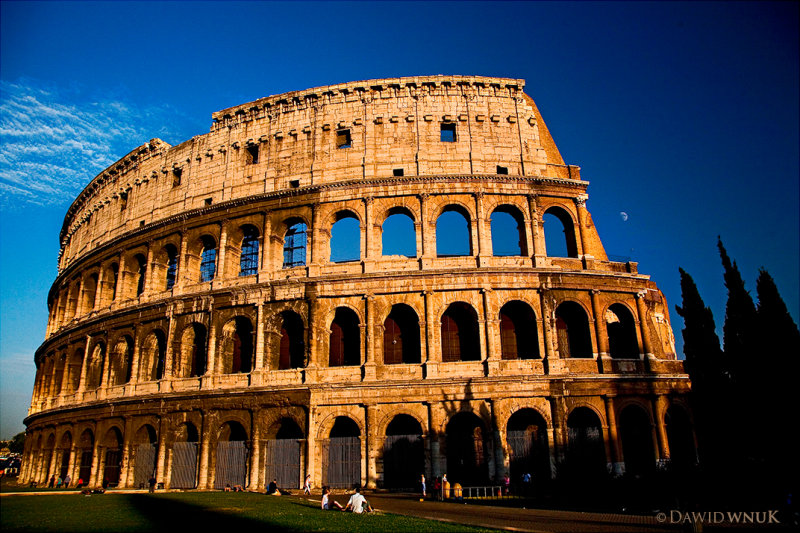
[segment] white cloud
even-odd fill
[[[88,101],[80,89],[73,88],[63,89],[48,87],[34,80],[24,79],[14,82],[0,81],[0,207],[7,208],[27,204],[46,205],[59,204],[74,197],[95,175],[134,148],[157,136],[165,136],[170,133],[164,124],[174,124],[176,114],[165,106],[141,108],[118,99]]]

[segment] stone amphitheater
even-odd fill
[[[59,273],[50,290],[47,336],[35,355],[37,371],[29,416],[21,481],[40,483],[69,475],[73,483],[141,488],[153,477],[166,489],[220,489],[228,486],[260,491],[273,479],[283,488],[299,488],[308,475],[315,486],[403,489],[416,487],[422,474],[474,487],[528,474],[546,480],[564,471],[640,474],[671,462],[693,463],[696,459],[692,417],[686,402],[691,383],[676,355],[666,300],[654,283],[629,260],[609,261],[586,205],[588,185],[577,166],[565,164],[533,100],[523,92],[525,80],[469,76],[427,76],[359,81],[272,96],[213,113],[211,130],[173,147],[157,138],[137,148],[93,178],[68,209],[60,236]]]

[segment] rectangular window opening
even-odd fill
[[[300,180],[291,180],[290,179],[289,184],[291,188],[299,188],[300,184]]]
[[[246,148],[246,164],[257,164],[259,161],[259,145],[248,145]]]
[[[342,149],[351,147],[351,135],[349,129],[343,129],[341,130],[337,130],[336,135],[336,144],[337,148]]]
[[[449,122],[441,122],[440,138],[441,142],[456,142],[456,124]]]
[[[182,170],[179,168],[175,168],[172,173],[173,175],[173,181],[172,186],[175,187],[179,186],[181,183]]]
[[[404,169],[400,168],[395,168],[397,169],[393,169],[393,176],[399,177],[400,176],[404,176]]]
[[[204,204],[208,206],[208,205],[212,205],[213,201],[213,199],[211,198],[207,198],[204,200]]]
[[[501,175],[508,175],[508,167],[500,166],[498,165],[496,168],[496,174]]]

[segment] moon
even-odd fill
[[[623,221],[627,221],[629,217],[627,213],[625,212],[620,212],[619,214]]]

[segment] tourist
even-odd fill
[[[62,485],[64,489],[68,488],[71,481],[69,474],[68,473],[64,479],[63,484],[64,485]]]
[[[422,498],[424,499],[426,496],[426,480],[424,474],[422,474],[421,477],[421,488]]]
[[[267,494],[272,495],[281,495],[277,485],[277,481],[278,480],[274,479],[268,484]]]
[[[63,481],[63,479],[59,476],[56,481],[56,483],[55,488],[61,488]]]
[[[151,476],[148,481],[149,489],[149,493],[154,493],[157,482],[155,476]]]
[[[528,496],[530,492],[531,482],[531,474],[527,472],[525,473],[524,473],[522,477],[523,493],[526,496]]]
[[[330,490],[327,486],[323,486],[322,491],[321,510],[333,510],[334,507],[340,510],[345,510],[339,503],[334,500],[330,499]]]
[[[506,473],[503,479],[504,491],[505,495],[508,495],[510,492],[510,476]]]
[[[355,488],[355,493],[351,497],[348,502],[346,506],[343,510],[346,511],[350,510],[354,513],[359,514],[363,513],[365,511],[372,512],[373,510],[367,501],[361,493],[359,488]]]
[[[441,488],[442,490],[442,484],[440,476],[436,476],[434,480],[434,486],[433,484],[434,493],[434,497],[439,499],[440,501],[442,497]]]
[[[311,490],[311,478],[310,474],[306,476],[304,484],[304,494],[309,494],[310,496]]]
[[[55,476],[52,476],[49,481],[48,488],[53,488],[55,484]]]

